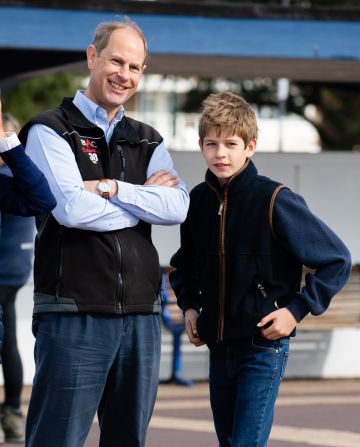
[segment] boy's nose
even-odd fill
[[[225,156],[225,150],[224,146],[220,145],[219,145],[217,149],[216,157],[217,156],[219,158],[224,158]]]

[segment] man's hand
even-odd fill
[[[188,335],[189,341],[197,347],[201,346],[205,344],[204,340],[203,342],[198,336],[197,327],[198,312],[194,309],[190,308],[185,311],[184,317],[185,315],[185,327],[187,335]]]
[[[297,321],[292,313],[285,307],[270,313],[261,319],[261,320],[257,325],[257,327],[261,328],[261,334],[266,338],[270,340],[275,340],[282,337],[289,336],[297,324]]]
[[[151,175],[144,184],[145,185],[155,185],[171,187],[177,187],[179,183],[178,178],[177,176],[164,169],[156,172]]]

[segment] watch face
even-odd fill
[[[106,182],[99,182],[97,186],[98,190],[102,193],[106,193],[110,191],[110,184]]]

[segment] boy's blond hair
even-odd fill
[[[239,96],[231,92],[211,93],[202,103],[202,112],[199,124],[199,137],[202,142],[210,129],[215,129],[218,136],[223,130],[230,136],[236,135],[241,137],[244,141],[246,147],[252,139],[257,139],[258,131],[256,115],[247,102]]]

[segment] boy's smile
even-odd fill
[[[252,139],[249,144],[245,147],[245,142],[241,137],[235,134],[231,136],[225,130],[219,133],[215,128],[210,128],[202,142],[200,139],[199,144],[205,161],[209,169],[218,179],[221,184],[225,183],[242,168],[248,158],[251,158],[255,152],[256,148],[256,139]]]

